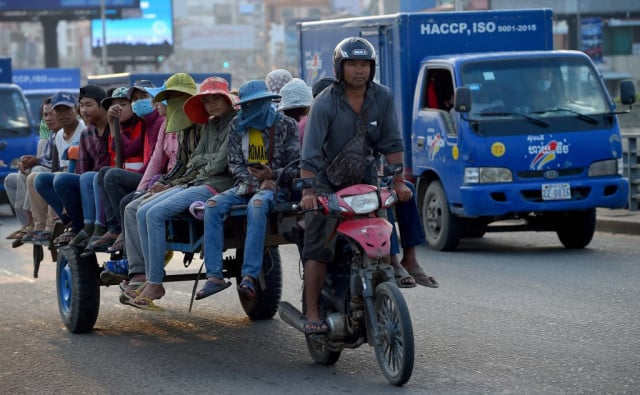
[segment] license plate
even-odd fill
[[[542,190],[541,188],[542,196],[542,200],[566,200],[571,199],[571,191],[569,183],[559,183],[557,184],[542,184]]]

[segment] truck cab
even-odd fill
[[[4,186],[4,179],[9,173],[17,171],[17,164],[22,155],[30,154],[32,155],[36,153],[39,136],[33,125],[28,103],[21,89],[18,85],[1,83],[0,86],[0,162],[0,202],[7,203],[7,198]]]
[[[530,51],[463,55],[424,59],[417,82],[412,120],[411,153],[413,161],[413,174],[417,177],[423,217],[430,245],[442,250],[453,249],[461,237],[482,235],[485,231],[517,230],[555,230],[564,246],[579,248],[589,243],[595,230],[595,207],[623,208],[628,199],[629,181],[621,176],[622,145],[614,103],[608,95],[601,75],[584,53],[573,51]],[[504,227],[487,225],[504,220],[518,220]]]

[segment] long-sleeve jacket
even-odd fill
[[[144,174],[155,149],[156,145],[162,125],[165,124],[165,117],[161,115],[155,110],[144,116],[143,119],[145,126],[145,132],[143,146],[143,167],[137,172]]]
[[[112,157],[109,147],[109,141],[110,131],[108,125],[105,128],[103,135],[99,137],[95,126],[90,124],[86,128],[81,134],[79,144],[79,157],[76,164],[75,171],[76,174],[81,174],[88,171],[96,171],[105,166],[110,166]]]
[[[176,132],[178,137],[178,150],[176,162],[171,171],[160,178],[159,183],[174,186],[180,184],[172,182],[181,177],[186,171],[188,162],[190,158],[195,151],[201,136],[201,131],[194,123],[191,126],[181,131]]]
[[[267,158],[271,169],[280,180],[280,187],[289,189],[293,180],[298,174],[298,169],[294,163],[300,159],[300,143],[298,135],[298,126],[295,120],[283,114],[277,113],[274,123],[273,141],[270,141],[270,128],[261,131],[265,149],[269,150],[270,144],[273,144],[271,158]],[[239,195],[255,193],[261,185],[261,181],[255,177],[251,176],[247,169],[247,161],[249,157],[249,132],[240,133],[236,131],[237,125],[237,117],[232,121],[229,136],[229,166],[236,180]]]
[[[158,137],[155,148],[142,178],[137,188],[137,191],[143,191],[147,189],[151,186],[149,183],[155,176],[168,173],[172,170],[175,165],[179,148],[178,135],[177,133],[166,133],[166,120],[162,122],[159,130]]]
[[[359,122],[367,122],[367,141],[375,153],[389,154],[403,151],[402,139],[399,130],[392,94],[388,88],[372,82],[367,89],[363,105],[359,115],[355,112],[348,102],[344,93],[344,87],[340,84],[331,86],[319,94],[315,99],[311,108],[305,131],[300,168],[311,171],[323,178],[326,167],[351,139],[355,135]],[[376,175],[375,163],[372,162],[370,171],[362,177],[370,183],[377,184],[376,179],[368,180]]]

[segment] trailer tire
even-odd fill
[[[595,232],[596,226],[596,209],[594,208],[583,211],[574,211],[563,217],[557,228],[557,236],[566,249],[581,249],[587,246],[591,241]]]
[[[99,269],[95,253],[82,258],[79,251],[71,246],[66,246],[59,249],[56,271],[56,285],[59,311],[64,324],[71,333],[85,333],[91,331],[98,317],[100,300],[99,277]]]
[[[262,289],[259,279],[255,284],[255,297],[250,300],[239,295],[241,304],[248,317],[252,320],[264,320],[273,318],[277,311],[281,299],[282,289],[282,274],[281,259],[278,246],[266,248],[263,255],[262,272],[264,277],[265,289]]]
[[[422,208],[422,217],[426,235],[427,242],[431,248],[441,251],[448,251],[455,250],[461,237],[460,222],[460,218],[451,212],[448,207],[448,202],[442,184],[438,181],[432,181],[428,186],[424,196]]]

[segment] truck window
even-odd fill
[[[3,137],[7,137],[19,135],[26,135],[30,133],[29,117],[28,114],[26,104],[23,99],[20,91],[13,89],[2,89],[0,92],[0,133]]]
[[[426,85],[424,91],[424,96],[422,100],[422,108],[438,109],[440,110],[449,111],[453,105],[453,82],[451,74],[447,69],[429,69],[426,80]]]
[[[591,65],[580,58],[568,58],[556,57],[535,61],[522,60],[506,61],[487,61],[464,65],[462,72],[463,85],[469,87],[472,92],[472,113],[478,113],[473,108],[476,102],[486,104],[487,95],[501,96],[503,103],[509,106],[502,111],[524,113],[537,113],[544,117],[563,116],[562,112],[552,111],[547,114],[543,111],[565,108],[589,115],[609,112],[607,97]]]

